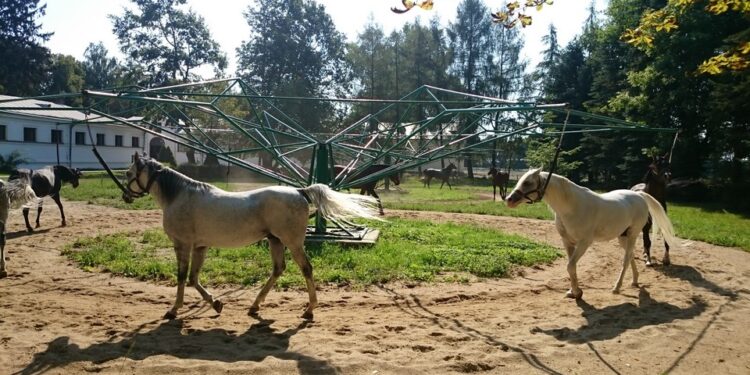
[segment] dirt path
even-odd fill
[[[246,315],[258,288],[212,290],[221,295],[226,305],[220,317],[200,302],[198,293],[189,288],[180,319],[170,322],[159,319],[173,302],[174,288],[125,278],[84,272],[58,253],[64,244],[78,237],[116,231],[139,230],[160,225],[160,211],[133,212],[66,201],[69,226],[61,229],[55,209],[45,211],[41,231],[26,237],[20,213],[12,212],[9,227],[9,277],[0,281],[0,373],[79,373],[86,372],[159,374],[214,373],[394,374],[485,373],[540,373],[617,374],[696,373],[750,374],[750,335],[746,332],[750,322],[750,254],[694,241],[688,248],[673,250],[671,267],[647,269],[639,262],[642,289],[624,287],[622,295],[610,294],[622,256],[614,242],[593,245],[578,267],[585,299],[578,302],[562,298],[569,285],[563,258],[549,267],[522,270],[515,278],[484,281],[467,285],[452,284],[411,287],[392,284],[360,291],[322,287],[315,322],[305,324],[299,317],[307,298],[303,291],[271,292],[259,320]],[[393,216],[470,223],[520,234],[559,246],[559,240],[551,222],[476,215],[398,211]],[[654,251],[661,258],[661,246]]]

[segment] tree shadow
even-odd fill
[[[736,300],[738,296],[737,292],[722,287],[704,278],[702,274],[693,267],[685,265],[674,265],[658,267],[655,268],[667,276],[683,280],[688,282],[694,286],[702,288],[721,296],[725,296],[730,298],[730,300]]]
[[[530,353],[519,347],[508,344],[489,334],[474,328],[466,325],[460,320],[452,316],[448,316],[434,312],[424,306],[419,298],[411,293],[408,298],[384,286],[378,287],[392,296],[392,300],[396,307],[405,313],[414,317],[423,319],[428,321],[443,329],[448,329],[475,339],[480,340],[491,346],[496,347],[505,352],[510,351],[519,353],[522,357],[531,367],[547,374],[558,375],[561,374],[543,363],[535,354]]]
[[[150,330],[144,330],[144,327],[156,322],[148,322],[124,337],[114,337],[106,341],[83,348],[71,342],[69,336],[61,336],[51,341],[45,351],[34,355],[32,362],[25,368],[15,374],[38,374],[76,362],[91,362],[96,365],[120,358],[139,360],[158,355],[168,355],[178,358],[225,362],[252,361],[259,362],[270,356],[283,360],[295,360],[300,374],[337,374],[339,371],[324,360],[313,358],[300,353],[289,351],[289,339],[309,324],[306,320],[296,327],[279,333],[271,325],[274,320],[262,320],[252,325],[243,333],[218,328],[207,330],[185,328],[182,319],[165,322]]]
[[[653,299],[645,288],[640,287],[638,297],[638,304],[626,303],[606,307],[599,309],[589,304],[582,299],[575,301],[582,310],[582,315],[588,322],[575,330],[567,327],[550,329],[546,330],[537,328],[531,331],[535,333],[540,332],[552,336],[561,341],[578,344],[611,339],[617,337],[626,331],[641,328],[645,326],[663,324],[678,320],[690,319],[700,315],[707,310],[707,303],[698,297],[692,297],[692,304],[685,309],[665,302],[660,302]]]

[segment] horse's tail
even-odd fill
[[[7,182],[2,182],[0,179],[0,196],[8,197],[7,198],[10,204],[11,208],[16,208],[29,203],[37,199],[36,195],[32,189],[28,178],[18,178]]]
[[[672,247],[677,247],[678,245],[674,232],[673,226],[661,204],[657,200],[647,193],[639,190],[638,194],[642,196],[646,202],[653,221],[654,229],[660,229],[666,242]]]
[[[378,214],[379,212],[377,201],[374,197],[352,194],[346,194],[335,191],[326,185],[322,184],[315,184],[306,188],[300,189],[309,199],[313,205],[317,207],[322,216],[329,219],[345,219],[357,217],[382,221]]]

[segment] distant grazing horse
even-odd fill
[[[505,200],[507,189],[507,184],[509,180],[509,173],[505,172],[499,171],[494,167],[491,167],[487,175],[492,176],[493,194],[493,202],[496,198],[496,190],[499,188],[500,193],[502,200]]]
[[[36,196],[31,188],[30,181],[26,178],[18,178],[14,180],[6,182],[0,180],[0,278],[7,277],[5,251],[4,249],[6,241],[6,226],[9,210],[20,206],[36,199]]]
[[[384,213],[381,201],[375,190],[378,181],[376,180],[354,187],[360,189],[360,194],[368,194],[374,197],[377,201],[380,215],[384,215]],[[372,164],[364,169],[363,171],[356,172],[355,175],[347,178],[352,181],[371,175],[391,166],[390,165],[384,164]],[[334,173],[337,178],[343,178],[342,173],[346,167],[341,165],[334,165]],[[397,187],[400,183],[400,178],[398,172],[393,173],[388,175],[388,177]]]
[[[305,279],[309,296],[309,303],[302,317],[311,320],[317,301],[312,267],[304,251],[304,244],[308,220],[309,204],[313,204],[324,217],[330,219],[342,219],[358,217],[380,220],[375,210],[376,200],[372,197],[339,193],[322,184],[317,184],[301,189],[284,186],[273,186],[245,192],[227,192],[212,185],[194,180],[149,158],[141,157],[136,153],[126,174],[128,193],[135,197],[151,194],[163,211],[163,229],[173,242],[178,266],[177,279],[178,283],[176,303],[165,315],[165,319],[174,319],[183,303],[184,290],[189,271],[190,285],[194,285],[203,298],[218,312],[222,311],[223,303],[211,295],[199,282],[199,275],[208,247],[236,247],[255,243],[264,238],[268,239],[273,265],[271,276],[259,293],[249,310],[249,314],[255,314],[271,288],[285,269],[284,248],[288,247],[294,261],[298,264]]]
[[[634,191],[643,191],[654,197],[662,206],[665,212],[667,211],[666,198],[666,188],[667,184],[671,179],[671,172],[667,154],[663,156],[654,158],[647,171],[643,179],[644,182],[630,188]],[[649,233],[652,226],[652,220],[650,216],[647,222],[643,228],[644,256],[646,266],[652,266],[650,253],[651,241]],[[669,244],[665,239],[665,251],[662,263],[669,266],[671,263],[669,256]]]
[[[449,165],[442,169],[436,169],[432,168],[423,170],[424,180],[424,186],[430,188],[430,181],[434,178],[441,179],[441,189],[446,182],[451,190],[452,188],[449,179],[452,171],[458,168],[450,161]]]
[[[535,169],[529,171],[522,176],[506,200],[508,207],[515,208],[522,202],[533,203],[544,200],[555,213],[555,225],[563,241],[568,257],[567,269],[570,276],[571,288],[565,296],[580,299],[583,293],[578,284],[576,265],[589,246],[595,241],[607,241],[617,237],[625,252],[621,271],[612,292],[618,294],[628,265],[632,266],[633,286],[637,286],[638,275],[633,252],[638,235],[648,220],[649,212],[669,244],[676,244],[672,225],[658,201],[646,193],[627,190],[617,190],[601,194],[593,192],[572,182],[564,177]],[[545,180],[550,179],[545,192],[542,192]]]
[[[36,229],[40,226],[40,216],[42,212],[43,197],[50,196],[59,208],[62,220],[62,226],[66,226],[66,221],[59,193],[63,183],[70,183],[75,189],[79,184],[79,179],[82,174],[78,169],[71,169],[62,165],[54,165],[35,170],[23,169],[13,170],[9,176],[9,180],[13,180],[22,177],[29,178],[31,182],[31,186],[38,198],[37,205]],[[23,208],[23,213],[28,233],[34,232],[28,218],[30,208],[27,206]]]

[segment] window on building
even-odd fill
[[[101,133],[97,133],[96,136],[96,145],[99,146],[104,146],[105,144],[105,134]]]
[[[24,142],[36,142],[36,128],[26,128],[25,126],[24,131]]]
[[[6,125],[0,125],[0,141],[4,141],[7,140],[7,129]]]
[[[63,134],[62,130],[52,129],[51,132],[51,143],[56,144],[62,144],[63,142]]]
[[[115,146],[118,147],[122,147],[123,145],[123,136],[121,135],[115,135]]]
[[[140,147],[140,138],[138,137],[132,137],[132,147]]]
[[[75,135],[75,144],[78,145],[85,145],[86,143],[86,134],[83,132],[76,132]]]

